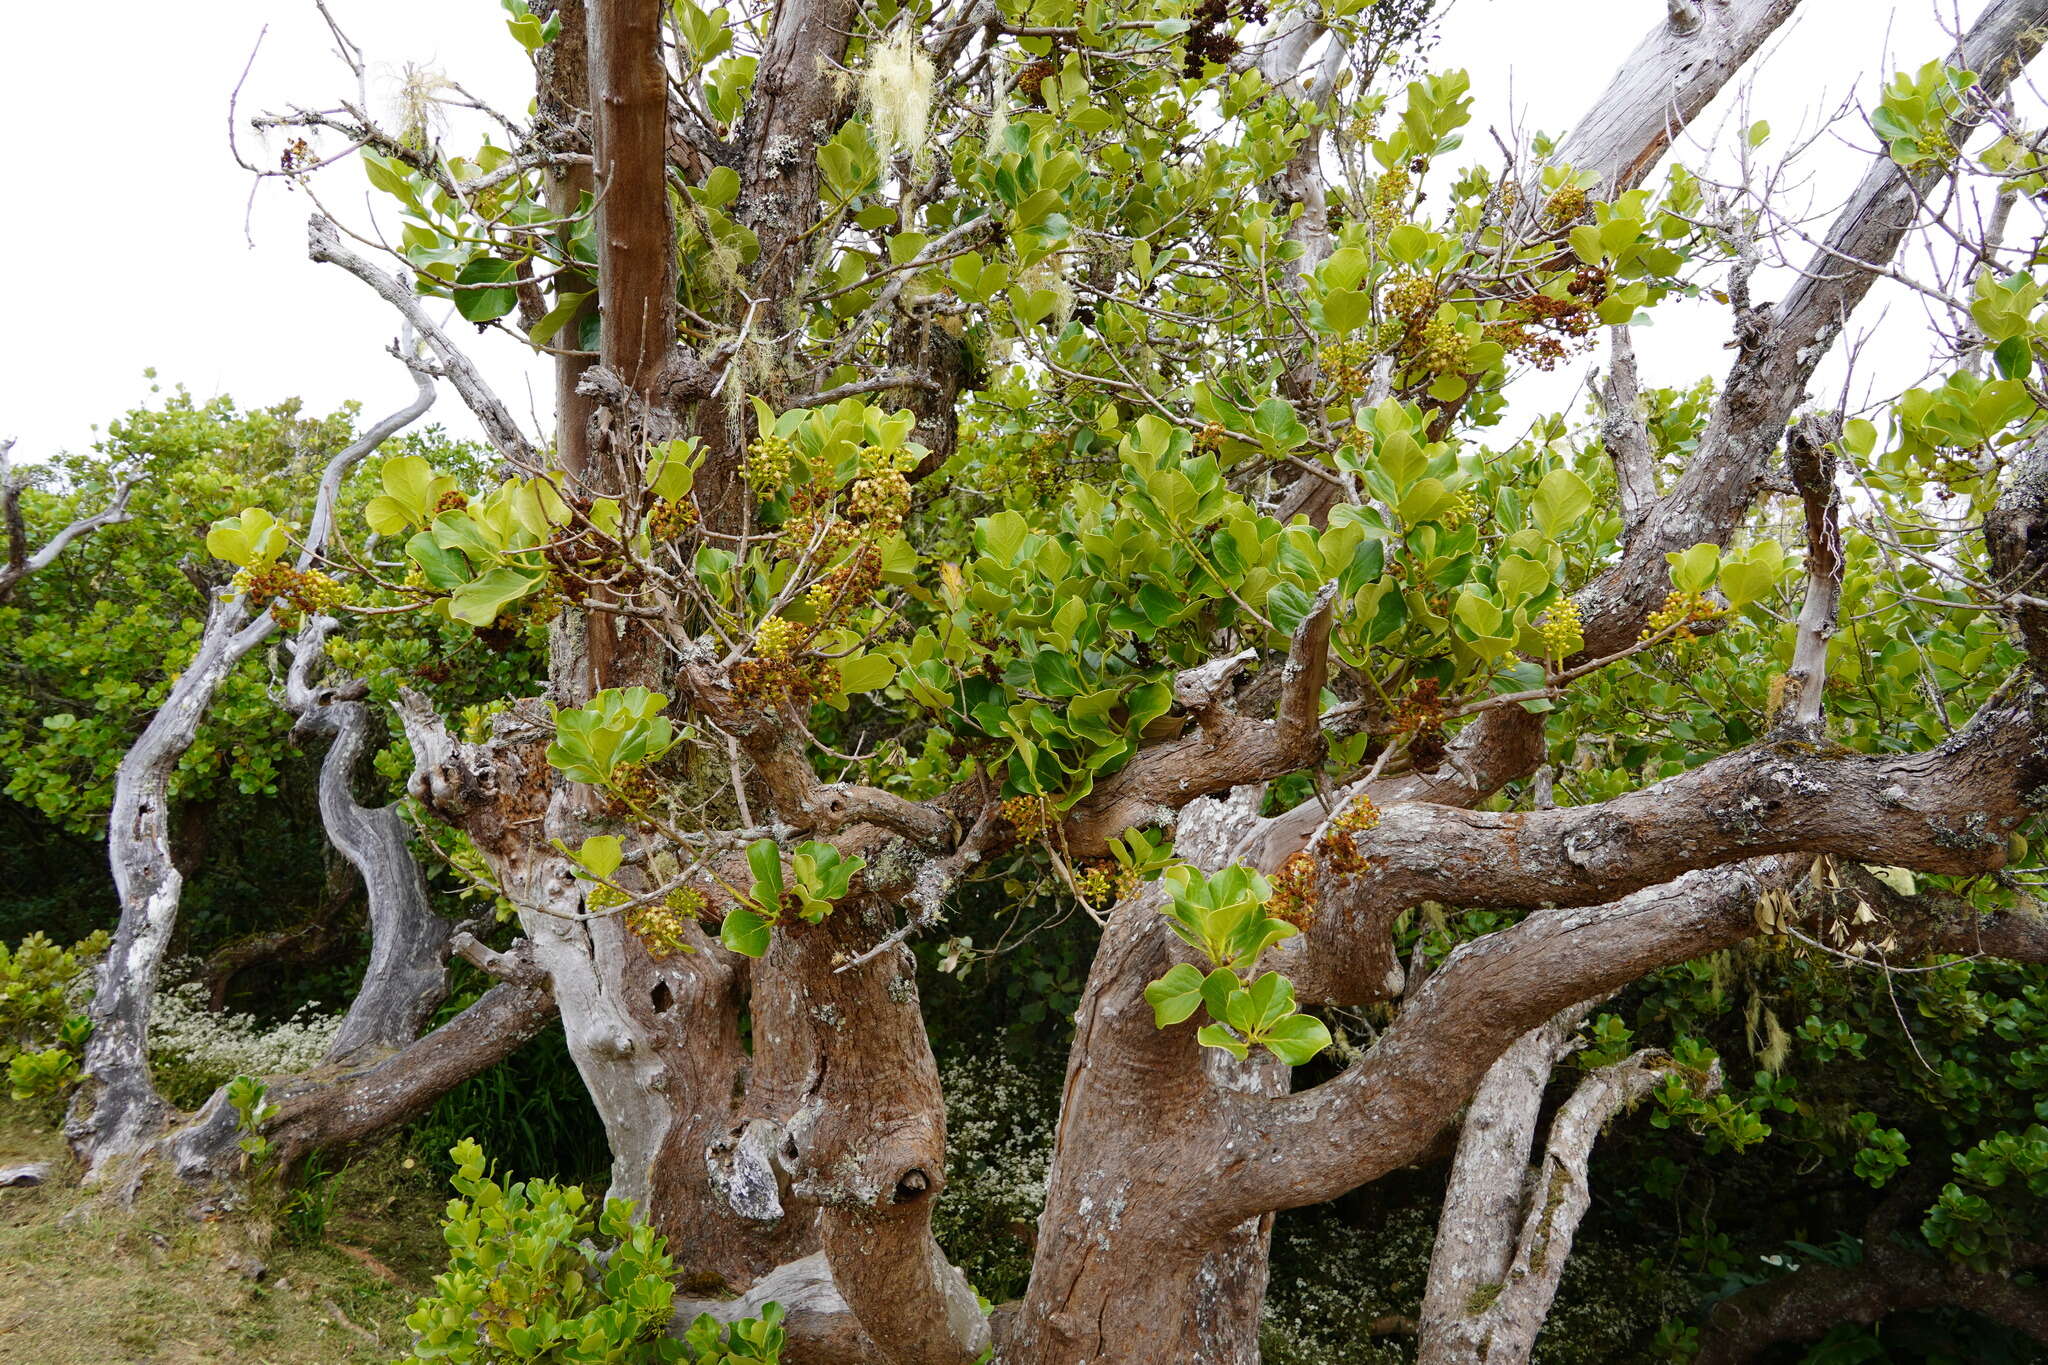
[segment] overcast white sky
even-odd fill
[[[227,100],[267,24],[241,103],[242,114],[349,93],[352,82],[310,0],[208,0],[180,7],[149,0],[102,0],[96,5],[13,5],[0,49],[0,125],[13,130],[0,233],[14,304],[0,338],[0,436],[18,434],[17,459],[91,444],[96,428],[149,395],[145,367],[203,397],[225,392],[250,407],[300,395],[317,411],[356,398],[374,415],[404,400],[412,388],[382,349],[396,334],[395,317],[355,279],[304,259],[305,197],[269,180],[249,207],[249,180],[227,153]],[[1569,126],[1665,7],[1665,0],[1454,0],[1432,61],[1471,71],[1476,101],[1467,147],[1480,160],[1496,162],[1485,128],[1514,120],[1553,132]],[[1954,0],[1808,0],[1755,75],[1744,112],[1726,95],[1694,128],[1703,137],[1769,118],[1775,150],[1847,95],[1872,92],[1882,73],[1941,54],[1940,13],[1953,17]],[[371,61],[374,100],[385,99],[406,62],[437,67],[504,109],[525,109],[529,71],[494,0],[331,0],[331,8]],[[1725,367],[1726,316],[1701,309],[1640,337],[1649,382],[1683,383]],[[517,413],[545,412],[546,378],[508,340],[474,337],[474,353]],[[1812,152],[1813,194],[1822,202],[1844,191],[1866,164],[1863,155],[1831,141]],[[1923,313],[1897,290],[1879,350],[1908,365]],[[336,208],[362,213],[367,194],[353,168],[329,172],[321,191]],[[475,435],[475,425],[446,390],[432,415],[458,434]],[[1545,387],[1565,396],[1590,361]],[[276,155],[245,134],[245,149]],[[1960,0],[1967,19],[1983,0]]]

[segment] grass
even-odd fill
[[[0,1359],[51,1365],[171,1365],[223,1361],[281,1365],[393,1360],[410,1342],[402,1320],[443,1262],[437,1222],[443,1199],[432,1176],[395,1150],[369,1156],[335,1176],[333,1205],[322,1236],[301,1241],[268,1234],[238,1219],[195,1219],[189,1194],[154,1181],[128,1209],[91,1198],[71,1183],[75,1173],[56,1132],[31,1126],[15,1106],[0,1104],[0,1166],[49,1160],[57,1175],[40,1188],[0,1190]],[[259,1261],[265,1269],[257,1279],[246,1272]]]

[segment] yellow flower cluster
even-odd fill
[[[1387,172],[1377,181],[1368,211],[1371,223],[1376,232],[1385,233],[1400,223],[1412,185],[1409,173],[1405,167],[1397,167]]]
[[[1443,375],[1463,372],[1469,360],[1471,341],[1455,323],[1443,318],[1433,317],[1421,327],[1416,341],[1414,359],[1417,365],[1433,374]]]
[[[678,502],[662,499],[655,502],[648,511],[647,526],[650,534],[657,540],[673,540],[679,538],[698,523],[697,508],[690,502]]]
[[[1721,616],[1723,611],[1702,593],[1674,589],[1667,596],[1661,608],[1648,618],[1642,637],[1648,639],[1675,627],[1675,640],[1688,641],[1696,638],[1691,626]]]
[[[300,571],[281,561],[273,561],[241,570],[233,580],[232,588],[246,594],[253,606],[270,606],[272,615],[287,626],[295,625],[301,612],[319,613],[328,610],[348,599],[347,589],[340,583],[317,570]]]
[[[756,634],[755,651],[758,657],[771,660],[786,660],[804,640],[804,630],[799,624],[778,616],[763,621]]]
[[[1300,928],[1304,929],[1316,910],[1315,886],[1316,872],[1314,861],[1305,849],[1290,856],[1272,878],[1273,892],[1266,909],[1272,916]]]
[[[1093,905],[1100,906],[1113,903],[1136,894],[1142,885],[1142,879],[1135,869],[1125,868],[1110,859],[1089,863],[1075,874],[1074,883],[1078,892]]]
[[[1576,222],[1585,215],[1588,205],[1588,196],[1585,189],[1577,187],[1566,187],[1554,193],[1545,206],[1545,216],[1552,227],[1562,227]]]
[[[1370,341],[1353,340],[1333,343],[1320,349],[1318,359],[1321,368],[1338,392],[1349,398],[1357,398],[1367,392],[1370,382],[1370,368],[1375,353]]]
[[[911,499],[910,486],[903,473],[893,468],[883,473],[855,481],[851,487],[848,508],[854,518],[873,524],[885,533],[891,533],[900,528],[903,517],[909,510]]]
[[[749,486],[761,493],[769,493],[782,486],[788,480],[796,455],[796,448],[786,437],[762,436],[748,447],[742,466],[742,475]]]
[[[1545,615],[1537,630],[1544,642],[1546,658],[1560,660],[1578,651],[1584,646],[1582,620],[1576,601],[1566,596],[1553,605]]]
[[[1020,839],[1034,839],[1044,832],[1048,824],[1048,812],[1043,798],[1032,796],[1018,796],[1001,801],[998,814],[1016,830]]]
[[[627,927],[640,938],[650,955],[658,960],[694,951],[685,938],[688,926],[702,915],[706,901],[700,892],[687,888],[678,888],[669,892],[662,903],[638,907],[626,915]]]
[[[1479,505],[1475,497],[1468,491],[1459,491],[1452,499],[1436,516],[1435,520],[1447,531],[1455,531],[1468,522],[1476,520],[1479,512]]]

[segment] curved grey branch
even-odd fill
[[[309,221],[309,255],[313,261],[336,264],[368,285],[398,311],[409,326],[423,338],[445,374],[500,455],[524,468],[537,466],[537,454],[500,399],[492,392],[471,360],[432,321],[409,282],[397,275],[384,272],[345,245],[335,223],[316,213]]]
[[[172,858],[169,827],[169,779],[193,741],[218,688],[241,660],[276,628],[268,611],[253,616],[245,596],[223,592],[213,597],[199,647],[117,769],[109,832],[109,856],[122,910],[113,943],[102,964],[91,1011],[94,1027],[83,1062],[84,1077],[66,1119],[66,1136],[82,1162],[95,1175],[108,1157],[137,1154],[160,1131],[169,1111],[150,1078],[146,1055],[149,1014],[182,894],[182,875]],[[357,463],[429,408],[435,395],[431,379],[414,371],[416,396],[334,456],[325,469],[297,564],[301,571],[318,562],[332,523],[341,484]]]
[[[49,566],[69,545],[105,526],[129,521],[133,515],[126,510],[128,501],[140,477],[122,479],[106,506],[96,513],[70,522],[51,536],[41,547],[31,551],[20,501],[28,485],[25,476],[13,474],[9,458],[16,439],[0,440],[0,522],[4,522],[7,540],[6,561],[0,565],[0,605],[5,603],[21,580]]]
[[[363,880],[371,934],[371,953],[363,982],[328,1053],[328,1062],[346,1062],[371,1053],[394,1051],[412,1042],[447,994],[445,959],[453,926],[433,912],[423,876],[411,852],[409,829],[397,803],[370,808],[357,802],[352,791],[356,771],[368,749],[371,718],[361,681],[340,675],[318,676],[325,658],[324,641],[339,624],[330,617],[310,619],[292,645],[293,659],[286,679],[285,709],[295,717],[294,739],[325,737],[331,740],[318,777],[318,801],[327,837]]]

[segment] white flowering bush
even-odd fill
[[[999,1302],[1020,1295],[1028,1278],[1036,1219],[1042,1209],[1057,1114],[1059,1075],[1055,1069],[1037,1075],[999,1055],[965,1055],[941,1066],[947,1113],[947,1185],[934,1215],[934,1232],[950,1258],[986,1298]]]
[[[149,1060],[159,1086],[173,1103],[192,1108],[236,1075],[263,1076],[308,1070],[322,1061],[340,1028],[343,1015],[319,1013],[319,1002],[309,1002],[282,1024],[265,1024],[249,1014],[210,1011],[202,984],[189,981],[163,988],[155,999],[150,1026]]]

